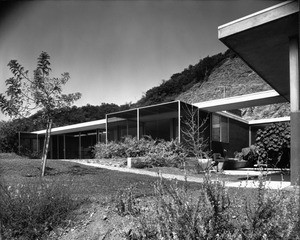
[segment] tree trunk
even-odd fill
[[[43,177],[45,174],[46,165],[47,159],[47,155],[49,147],[49,143],[51,134],[52,123],[52,119],[50,119],[47,124],[47,127],[45,137],[43,149],[42,158],[42,171],[41,176]]]

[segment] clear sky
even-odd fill
[[[45,51],[51,56],[52,76],[57,77],[64,72],[70,72],[71,78],[65,89],[65,93],[82,92],[82,97],[75,105],[82,106],[87,104],[98,105],[104,102],[109,103],[123,104],[127,102],[137,102],[148,89],[160,84],[163,80],[167,80],[175,73],[181,72],[191,64],[196,64],[201,58],[228,50],[218,39],[217,34],[218,26],[276,4],[282,1],[264,0],[226,0],[218,1],[214,0],[198,1],[169,0],[93,1],[74,0],[56,1],[34,1],[14,2],[8,5],[0,0],[0,92],[3,93],[6,89],[4,81],[11,76],[7,64],[12,59],[17,59],[25,68],[32,72],[36,66],[36,59],[41,52]],[[1,113],[0,119],[5,119]]]

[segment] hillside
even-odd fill
[[[235,96],[273,89],[253,71],[239,58],[235,56],[236,57],[225,59],[221,65],[214,68],[210,75],[208,76],[207,81],[195,84],[194,86],[185,92],[181,93],[176,99],[190,103],[194,103]],[[266,106],[253,107],[242,109],[244,119],[256,119],[289,116],[289,103],[281,103],[279,104],[274,104]]]

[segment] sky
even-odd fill
[[[52,77],[59,77],[61,73],[68,72],[71,78],[64,89],[66,93],[81,92],[83,97],[74,104],[81,107],[88,104],[97,105],[104,103],[114,103],[119,105],[131,102],[135,103],[151,88],[158,85],[164,80],[168,80],[174,74],[182,71],[190,65],[195,65],[201,59],[227,50],[226,46],[218,40],[218,26],[282,2],[274,0],[184,0],[140,0],[120,1],[74,0],[56,1],[52,0],[36,1],[15,1],[9,2],[0,0],[0,94],[6,91],[5,80],[12,76],[7,65],[10,60],[15,59],[32,73],[36,66],[38,56],[44,50],[51,56]],[[0,120],[7,120],[4,115],[0,113]]]

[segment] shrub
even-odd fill
[[[151,147],[148,152],[145,156],[146,160],[147,161],[149,166],[154,166],[158,167],[167,166],[171,166],[178,167],[183,166],[183,164],[187,155],[185,150],[181,144],[179,143],[177,139],[176,140],[168,141],[160,140],[155,142]]]
[[[136,157],[142,159],[140,164],[137,165],[145,167],[158,166],[182,166],[186,156],[186,152],[182,145],[176,140],[169,141],[161,140],[154,140],[150,137],[145,137],[139,140],[137,138],[127,137],[121,142],[109,142],[108,144],[100,143],[96,144],[94,150],[95,158],[113,158]]]
[[[204,183],[200,185],[199,192],[193,195],[187,188],[187,181],[183,186],[176,183],[168,184],[161,180],[155,185],[154,208],[151,212],[145,212],[139,219],[139,224],[127,239],[188,239],[239,239],[243,240],[280,239],[300,239],[299,222],[297,226],[298,197],[293,193],[282,190],[268,190],[265,185],[266,183],[264,179],[260,178],[258,187],[254,189],[252,194],[243,197],[238,193],[239,196],[230,196],[222,183],[218,181],[212,181],[208,176],[204,179]]]
[[[213,182],[207,179],[200,189],[199,193],[195,196],[188,191],[187,186],[187,181],[182,187],[176,182],[166,184],[162,179],[155,185],[155,214],[152,214],[153,217],[146,218],[141,218],[140,226],[130,239],[205,239],[218,239],[218,236],[222,236],[233,229],[228,212],[229,205],[229,199],[226,191],[223,185],[218,182]]]
[[[274,166],[283,167],[287,167],[289,164],[289,160],[290,138],[290,125],[287,123],[274,123],[263,130],[258,130],[256,138],[256,144],[258,152],[258,160],[265,163],[270,163]]]
[[[115,207],[115,211],[121,216],[131,215],[135,216],[140,214],[139,199],[135,196],[134,189],[135,191],[135,186],[132,185],[127,188],[118,192],[113,200]]]
[[[265,185],[266,184],[262,176],[260,176],[259,183],[253,194],[254,196],[251,201],[244,195],[244,202],[245,218],[239,223],[239,230],[244,239],[299,239],[300,235],[296,238],[292,237],[298,218],[296,209],[298,204],[297,196],[283,190],[268,190]]]
[[[125,146],[115,142],[112,141],[107,143],[97,143],[94,147],[93,151],[95,158],[101,159],[104,158],[122,158],[126,157],[126,148]]]
[[[41,180],[37,183],[33,183],[19,184],[15,186],[6,186],[2,184],[0,186],[0,206],[1,210],[0,219],[2,223],[4,231],[4,237],[8,239],[16,238],[29,239],[41,239],[48,233],[58,226],[64,225],[69,217],[71,217],[70,213],[78,206],[79,202],[72,199],[68,187],[63,185],[61,182],[52,182]]]

